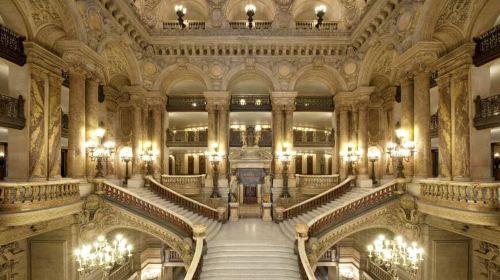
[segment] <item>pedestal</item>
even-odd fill
[[[229,220],[232,222],[237,222],[239,219],[239,203],[235,202],[231,202],[230,204],[229,202],[230,210],[230,216]]]
[[[271,222],[272,220],[271,211],[272,207],[272,203],[262,203],[262,220],[265,222]]]

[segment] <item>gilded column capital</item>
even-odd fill
[[[277,108],[281,108],[281,110],[295,110],[295,97],[296,99],[298,93],[295,91],[273,91],[275,92],[271,92],[271,103],[274,110],[275,106]]]

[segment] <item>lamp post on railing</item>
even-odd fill
[[[114,154],[115,148],[115,143],[111,141],[106,141],[108,142],[103,143],[103,139],[106,131],[102,128],[98,128],[92,133],[95,139],[91,139],[85,143],[88,156],[90,157],[92,161],[96,161],[96,173],[95,178],[103,178],[103,161],[105,161]]]
[[[125,176],[123,181],[123,185],[125,188],[128,184],[129,174],[129,162],[132,160],[133,156],[132,148],[128,147],[123,147],[120,151],[120,152],[119,156],[122,161],[125,162]]]
[[[289,163],[292,161],[296,154],[296,152],[291,150],[288,143],[284,143],[283,146],[283,150],[279,151],[277,154],[277,158],[282,162],[283,166],[283,190],[281,196],[283,198],[289,198],[290,196],[288,186],[288,171]]]
[[[249,4],[245,6],[245,12],[248,17],[248,28],[251,29],[253,28],[253,21],[254,21],[253,17],[255,14],[256,10],[256,6],[252,4]]]
[[[318,30],[319,30],[323,22],[323,18],[326,12],[326,5],[320,5],[315,8],[315,13],[317,17],[317,22],[315,26]]]
[[[186,16],[187,12],[187,9],[182,5],[175,5],[174,9],[178,17],[178,20],[177,18],[180,27],[182,28],[180,29],[185,29],[186,27],[186,23],[185,25],[183,17]]]
[[[216,198],[220,197],[220,195],[218,187],[218,169],[219,163],[223,160],[224,156],[224,153],[219,151],[218,149],[218,145],[219,144],[215,143],[212,146],[212,151],[208,151],[204,153],[211,164],[213,168],[212,176],[213,178],[213,188],[212,193],[210,197],[212,198]]]
[[[413,156],[416,151],[415,148],[415,143],[409,139],[409,133],[405,130],[397,127],[396,132],[396,142],[389,142],[387,145],[387,152],[391,158],[397,160],[397,178],[405,178],[404,171],[404,166],[403,161],[409,161]]]
[[[153,164],[154,160],[158,157],[158,152],[152,149],[152,142],[146,141],[143,146],[143,150],[140,152],[139,156],[142,161],[146,163],[146,176],[151,175],[153,175]]]
[[[381,155],[381,154],[380,150],[376,147],[370,147],[368,150],[367,156],[369,160],[371,163],[371,174],[372,184],[375,185],[378,183],[376,179],[375,168],[375,162],[380,159]]]
[[[353,143],[348,143],[347,146],[347,150],[341,152],[340,155],[343,159],[348,165],[348,175],[355,175],[355,165],[357,161],[361,158],[361,154],[359,150],[357,149]]]

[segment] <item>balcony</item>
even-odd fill
[[[478,67],[491,61],[499,57],[500,57],[500,25],[498,25],[477,37],[473,38],[474,42],[476,43],[475,52],[473,58],[473,62],[476,67]]]
[[[169,147],[207,147],[207,128],[190,128],[182,130],[173,130],[167,129],[166,133],[167,137],[166,145]]]
[[[257,130],[255,126],[232,126],[230,130],[230,147],[256,146],[263,147],[272,147],[272,131],[270,127],[265,127],[257,128]]]
[[[186,27],[185,29],[190,30],[205,30],[205,22],[201,21],[185,21]],[[176,31],[181,29],[179,24],[178,21],[168,21],[163,23],[163,29],[167,31]]]
[[[21,95],[17,98],[12,97],[4,95],[0,95],[0,126],[9,128],[18,129],[23,129],[25,126],[24,108],[24,104],[25,100]]]
[[[294,128],[294,147],[333,147],[335,144],[334,134],[334,130],[310,130],[306,128]]]
[[[333,98],[330,96],[299,96],[295,98],[296,111],[300,111],[321,112],[333,112],[334,110]]]
[[[23,42],[27,39],[23,36],[11,30],[5,26],[0,24],[0,57],[12,62],[22,67],[26,62],[27,57],[24,52]]]
[[[431,138],[437,138],[438,136],[439,122],[439,118],[438,113],[436,113],[432,115],[430,121],[430,134]]]
[[[321,26],[318,30],[315,25],[316,25],[317,21],[313,20],[309,20],[311,21],[296,21],[295,24],[295,29],[298,30],[316,30],[319,32],[334,32],[338,30],[338,22],[328,21],[324,21]]]
[[[271,111],[272,107],[271,108],[271,103],[269,95],[237,95],[231,97],[231,101],[230,110],[234,112],[243,111]]]
[[[474,122],[474,126],[478,129],[485,129],[500,126],[500,95],[496,95],[491,97],[483,98],[477,96],[474,101],[475,105],[475,116],[473,120]]]
[[[253,26],[252,30],[271,30],[272,28],[272,21],[259,21],[257,20],[253,22],[254,26]],[[237,30],[243,30],[248,29],[248,22],[244,20],[240,21],[230,21],[229,24],[230,29]]]
[[[204,96],[198,95],[200,96],[173,96],[168,98],[166,109],[170,112],[195,112],[206,111],[206,102]]]

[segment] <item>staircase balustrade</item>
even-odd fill
[[[164,199],[168,200],[186,209],[205,217],[223,222],[225,219],[225,214],[226,210],[224,207],[224,211],[215,209],[183,195],[176,192],[164,186],[155,180],[151,177],[147,177],[146,180],[150,181],[150,189],[158,195]]]
[[[78,202],[80,198],[79,186],[80,180],[61,180],[59,181],[35,182],[4,182],[0,183],[0,211],[11,212],[23,211],[57,207]]]
[[[111,272],[107,279],[110,280],[117,280],[128,279],[129,276],[133,274],[133,263],[130,258],[129,260],[128,258],[127,262],[122,265],[118,268]]]
[[[309,236],[316,236],[322,231],[347,219],[351,218],[357,214],[395,198],[399,196],[400,192],[400,188],[399,185],[402,181],[395,180],[375,189],[362,197],[353,199],[341,207],[333,209],[315,218],[308,222],[309,232]]]
[[[195,251],[192,262],[191,263],[186,273],[184,280],[199,279],[202,270],[203,262],[203,253],[205,245],[205,236],[203,235],[204,236],[195,237],[196,243]]]
[[[324,192],[302,202],[283,210],[283,214],[277,213],[278,221],[283,220],[289,219],[297,216],[310,210],[321,206],[344,194],[349,191],[352,187],[350,183],[355,177],[349,177],[340,184]]]
[[[204,186],[205,174],[201,175],[161,175],[160,181],[162,185],[168,188],[173,190],[173,191],[183,195],[195,195],[200,194],[201,190]]]
[[[340,178],[338,174],[330,175],[304,175],[296,174],[297,185],[299,189],[302,193],[315,193],[322,192],[331,187],[339,184]]]
[[[307,256],[306,246],[305,242],[307,241],[308,237],[308,230],[307,225],[303,224],[296,224],[295,227],[297,245],[298,259],[298,263],[301,276],[302,280],[316,280],[315,274]]]
[[[465,182],[430,180],[422,180],[420,183],[420,195],[419,200],[431,202],[431,203],[464,210],[483,211],[497,211],[499,208],[499,201],[500,183],[485,183]]]
[[[376,264],[371,261],[372,260],[367,260],[367,265],[366,269],[369,275],[373,278],[380,280],[391,280],[393,279],[391,275],[385,270]]]

